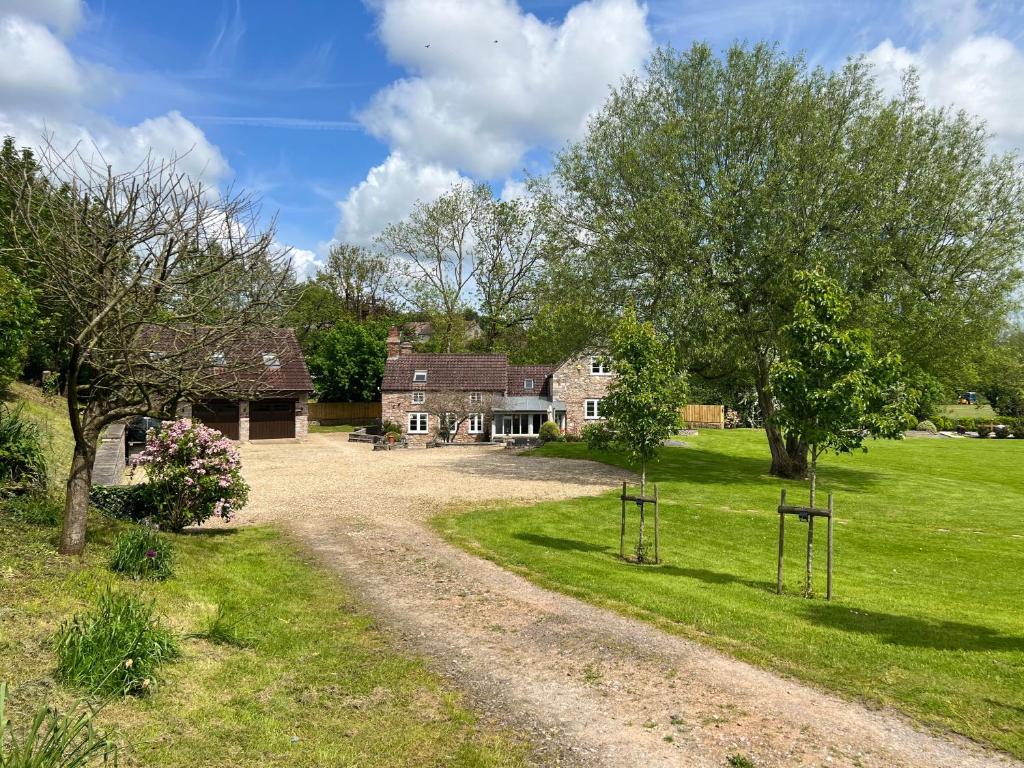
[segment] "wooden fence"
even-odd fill
[[[311,402],[308,407],[310,421],[318,421],[321,425],[347,424],[358,426],[364,426],[380,420],[382,412],[380,402]]]
[[[682,417],[687,426],[691,428],[705,428],[724,429],[724,406],[718,405],[689,404],[682,409]]]

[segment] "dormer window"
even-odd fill
[[[591,361],[591,371],[593,375],[608,375],[611,373],[610,368],[605,361],[595,357]]]
[[[262,355],[263,362],[266,367],[272,369],[280,368],[280,362],[279,355],[274,352],[263,352]]]
[[[523,386],[524,390],[529,391],[534,389],[534,379],[530,378],[524,380]]]
[[[226,356],[224,352],[214,352],[210,357],[210,365],[216,367],[224,367],[226,364]]]
[[[414,370],[413,381],[415,383],[423,383],[427,381],[427,370]]]

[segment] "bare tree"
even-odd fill
[[[59,343],[67,350],[68,414],[75,442],[59,551],[78,555],[85,546],[88,497],[98,438],[107,424],[136,414],[172,418],[179,402],[242,396],[259,385],[259,353],[276,351],[247,349],[247,328],[274,324],[291,277],[286,251],[274,251],[274,227],[259,229],[259,211],[252,197],[230,193],[220,195],[177,169],[177,161],[149,158],[133,170],[117,173],[78,150],[63,154],[47,143],[38,158],[41,174],[0,179],[16,191],[17,249],[40,268],[37,289],[42,307],[59,307],[66,326]]]
[[[441,391],[428,393],[424,406],[428,413],[436,417],[438,424],[437,438],[447,443],[453,442],[456,435],[463,425],[476,415],[481,419],[482,434],[489,432],[492,415],[499,398],[494,393],[482,392]]]
[[[536,289],[544,257],[545,240],[543,235],[548,207],[542,199],[526,200],[492,201],[476,226],[475,279],[485,337],[490,347],[502,330],[522,325],[531,319],[536,299]]]
[[[388,312],[387,288],[389,273],[389,259],[382,254],[358,245],[339,243],[332,246],[329,252],[327,264],[318,272],[317,279],[335,294],[355,319],[362,321]]]
[[[446,351],[452,351],[454,331],[459,325],[459,317],[469,304],[471,285],[476,272],[474,227],[481,221],[492,201],[490,190],[486,185],[469,186],[456,184],[446,193],[429,203],[419,202],[406,220],[388,226],[378,239],[379,246],[392,259],[393,271],[391,287],[398,297],[412,308],[425,313],[439,315],[444,327],[435,329],[445,340]]]

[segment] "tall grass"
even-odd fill
[[[153,528],[143,525],[135,525],[119,533],[114,542],[109,567],[111,571],[137,579],[165,580],[173,574],[172,563],[172,550],[170,544]]]
[[[63,682],[97,695],[141,695],[152,691],[157,684],[160,665],[179,656],[178,643],[172,634],[160,625],[151,603],[144,603],[131,595],[107,589],[99,597],[95,608],[89,612],[76,615],[62,626],[55,636],[55,648],[58,660],[57,678]]]
[[[44,437],[39,425],[25,415],[21,404],[12,408],[0,402],[0,496],[20,493],[45,486],[47,477],[48,460],[44,444]]]
[[[27,730],[20,736],[13,731],[5,714],[7,687],[6,682],[0,682],[0,768],[83,768],[98,764],[117,763],[117,750],[115,745],[93,727],[94,711],[81,704],[69,714],[61,714],[47,705],[39,708]]]

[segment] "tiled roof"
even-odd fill
[[[508,368],[506,355],[411,353],[387,360],[382,384],[382,391],[406,391],[415,390],[434,391],[443,390],[505,392]],[[427,370],[426,382],[414,382],[413,377],[416,370]]]
[[[169,369],[173,369],[174,355],[180,354],[194,360],[196,347],[208,349],[210,376],[221,378],[237,389],[239,394],[255,391],[267,393],[313,390],[312,381],[294,331],[289,328],[255,327],[248,329],[244,338],[227,340],[216,328],[196,327],[175,329],[152,325],[142,329],[141,340],[143,347],[170,358]],[[276,365],[267,365],[272,358],[264,355],[276,356]]]
[[[550,377],[557,366],[551,365],[531,365],[529,366],[508,366],[506,393],[510,396],[550,396]],[[534,389],[528,390],[523,386],[526,379],[534,379]]]

